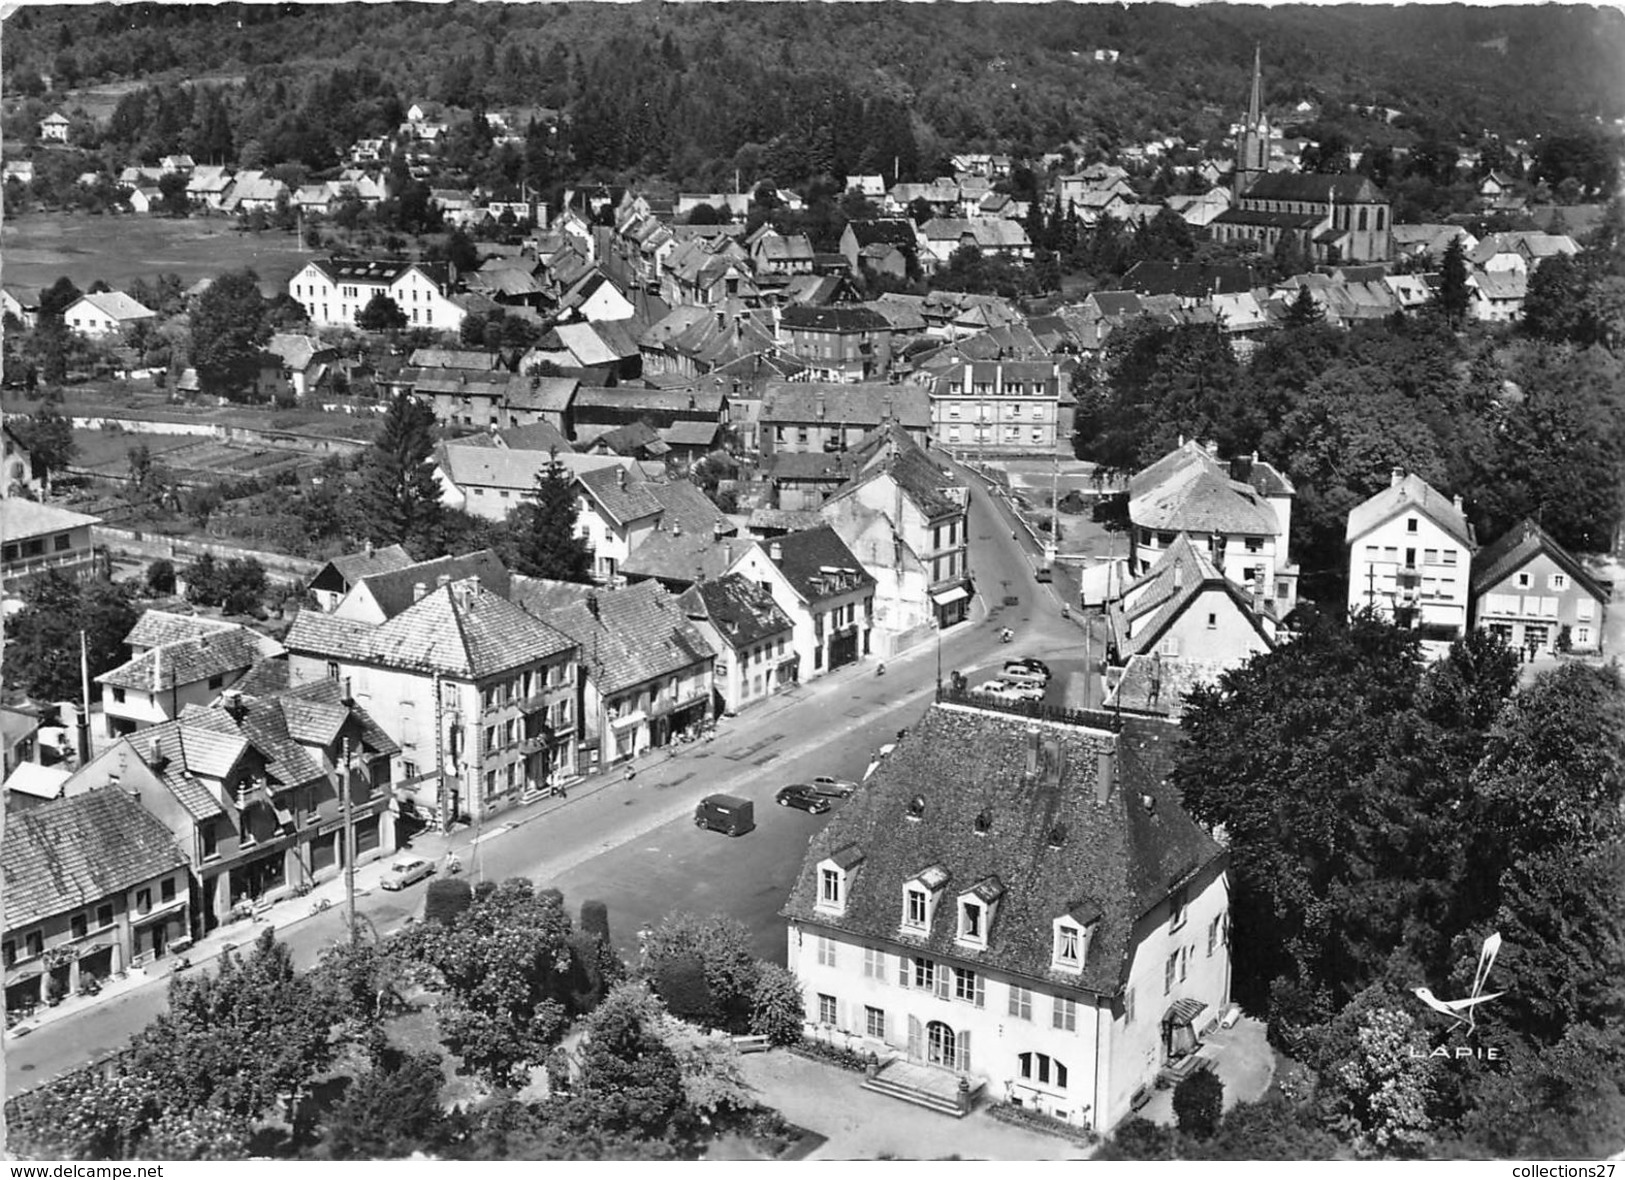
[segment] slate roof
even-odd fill
[[[602,695],[609,696],[658,677],[680,672],[714,660],[715,653],[671,594],[655,581],[633,583],[620,590],[599,590],[580,600],[545,612],[546,622],[566,635],[579,647],[583,664]]]
[[[535,451],[546,452],[555,450],[564,455],[574,450],[573,446],[558,428],[549,422],[542,421],[528,425],[509,428],[498,432],[497,437],[506,448],[518,451]]]
[[[1193,543],[1188,535],[1181,532],[1148,570],[1125,589],[1120,599],[1108,607],[1116,641],[1123,656],[1151,652],[1169,627],[1206,591],[1216,589],[1228,595],[1270,648],[1274,645],[1242,592],[1219,571],[1207,554]]]
[[[810,480],[837,483],[848,480],[856,469],[856,462],[849,453],[808,451],[810,452],[779,452],[774,454],[764,474],[773,482],[806,481]]]
[[[720,391],[699,389],[691,387],[673,390],[640,388],[635,386],[600,387],[583,385],[577,392],[574,402],[576,417],[590,416],[594,410],[611,409],[621,413],[635,413],[646,410],[669,413],[688,413],[713,418],[720,417],[725,397]]]
[[[1386,195],[1367,177],[1358,173],[1342,173],[1334,174],[1273,172],[1257,178],[1242,197],[1241,201],[1256,200],[1278,200],[1327,203],[1330,198],[1342,203],[1381,203],[1387,201]]]
[[[508,384],[506,392],[506,405],[512,408],[540,412],[562,413],[568,410],[580,384],[579,379],[568,377],[543,377],[536,374],[516,375]]]
[[[798,511],[769,508],[756,508],[749,514],[746,527],[754,534],[769,530],[781,533],[818,527],[824,520],[818,511]]]
[[[1107,695],[1103,708],[1118,707],[1163,715],[1176,720],[1182,715],[1186,697],[1196,687],[1214,685],[1229,666],[1226,662],[1155,654],[1149,655],[1139,654],[1129,658],[1116,684]]]
[[[811,603],[848,593],[857,587],[874,586],[875,580],[830,526],[824,525],[758,543],[770,557],[776,547],[781,556],[773,564],[802,598]],[[826,569],[844,571],[837,575],[824,574]]]
[[[959,501],[944,492],[945,487],[964,486],[959,476],[945,471],[904,431],[892,425],[869,432],[853,449],[855,455],[867,465],[834,495],[841,496],[881,477],[888,477],[895,481],[905,495],[928,520],[959,513],[963,510]]]
[[[400,569],[413,564],[412,558],[401,545],[396,544],[377,548],[369,548],[358,552],[334,557],[311,581],[311,585],[322,582],[330,570],[335,573],[346,587],[352,586],[364,577]]]
[[[3,858],[5,890],[4,919],[7,931],[91,904],[190,863],[165,825],[122,790],[111,787],[14,811],[6,819]]]
[[[509,583],[509,573],[493,550],[483,549],[459,556],[446,556],[367,576],[362,579],[387,620],[392,619],[413,605],[416,584],[422,583],[428,591],[435,589],[442,574],[455,582],[471,577],[478,578],[482,584],[499,595],[506,595]],[[483,449],[480,454],[492,453]]]
[[[782,309],[780,319],[783,328],[804,331],[843,333],[869,332],[889,330],[891,326],[887,318],[871,308],[859,305],[812,306],[793,304]]]
[[[260,659],[281,654],[283,649],[276,641],[247,627],[233,626],[228,629],[172,641],[154,648],[95,678],[97,683],[132,690],[159,692],[208,680],[213,677],[246,670]]]
[[[490,487],[528,493],[535,489],[537,476],[545,471],[555,461],[571,475],[584,471],[616,466],[618,461],[613,457],[583,454],[570,450],[559,452],[459,443],[442,445],[436,449],[443,473],[454,484],[460,487]]]
[[[759,421],[764,425],[823,422],[871,428],[893,419],[906,428],[920,430],[927,428],[930,422],[929,391],[921,387],[870,383],[847,384],[816,382],[769,382],[764,393]]]
[[[1476,547],[1474,533],[1463,512],[1452,499],[1445,496],[1416,474],[1407,474],[1349,511],[1344,544],[1351,543],[1393,517],[1413,508],[1420,512],[1450,535],[1471,549]]]
[[[880,243],[890,244],[905,250],[914,250],[917,240],[913,225],[910,220],[899,218],[881,219],[855,220],[847,223],[847,228],[851,230],[859,247]]]
[[[757,583],[741,574],[728,574],[719,578],[699,583],[684,591],[678,601],[691,617],[702,616],[712,623],[720,636],[736,650],[749,647],[767,638],[793,630],[793,622],[776,603],[771,594]]]
[[[1252,484],[1231,478],[1230,467],[1207,453],[1198,443],[1189,442],[1131,478],[1129,516],[1136,526],[1173,532],[1273,535],[1279,533],[1279,522],[1275,509]]]
[[[226,779],[252,746],[241,734],[221,731],[175,719],[152,726],[124,739],[130,749],[171,791],[187,812],[196,820],[206,820],[228,814],[213,790],[199,780],[200,776],[218,781]],[[155,743],[163,761],[161,770],[151,755]]]
[[[1042,981],[1110,997],[1123,990],[1137,920],[1224,853],[1179,806],[1177,791],[1166,782],[1179,732],[1161,721],[1126,720],[1121,735],[950,704],[937,704],[912,726],[869,783],[813,837],[783,915],[794,921]],[[986,950],[968,950],[955,944],[956,896],[995,881],[1005,890],[991,919]],[[946,876],[930,929],[923,937],[899,933],[903,886],[934,865]],[[1051,970],[1053,920],[1069,913],[1098,921],[1080,977]],[[833,916],[815,910],[818,863],[854,850],[864,858],[849,878],[845,915]],[[1030,728],[1059,749],[1059,776],[1025,775]],[[1103,750],[1115,751],[1115,771],[1105,802],[1096,802]],[[921,818],[910,818],[910,801],[923,802]],[[977,818],[987,816],[987,832],[977,833]]]
[[[1185,298],[1206,298],[1217,292],[1237,292],[1250,290],[1257,285],[1257,277],[1250,268],[1241,266],[1184,265],[1177,263],[1142,261],[1130,269],[1124,276],[1124,285],[1141,294],[1175,294]]]
[[[286,640],[289,651],[337,660],[378,664],[423,673],[437,672],[463,679],[479,680],[561,654],[573,646],[568,638],[471,577],[434,590],[382,625],[377,627],[308,610],[297,612]]]
[[[0,514],[0,539],[7,541],[22,540],[54,532],[64,531],[83,526],[101,524],[101,518],[87,515],[17,497],[8,497],[5,502],[5,512]]]
[[[1611,592],[1604,589],[1576,559],[1533,520],[1527,518],[1474,556],[1471,590],[1475,597],[1491,590],[1535,557],[1542,553],[1567,572],[1577,586],[1605,605],[1611,600]]]

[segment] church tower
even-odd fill
[[[1262,105],[1261,92],[1261,48],[1255,46],[1255,63],[1249,104],[1241,132],[1237,139],[1237,151],[1233,176],[1233,199],[1238,201],[1268,169],[1270,130]]]

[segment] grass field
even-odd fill
[[[65,275],[83,290],[98,278],[121,290],[137,278],[152,279],[161,273],[177,273],[185,285],[247,266],[258,274],[262,291],[269,296],[285,291],[288,279],[315,256],[308,252],[300,253],[295,233],[270,230],[257,234],[234,230],[232,220],[222,216],[176,220],[139,215],[33,214],[6,218],[0,229],[0,254],[4,257],[3,279],[7,286],[35,294]]]

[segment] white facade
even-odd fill
[[[1457,638],[1466,632],[1470,586],[1471,549],[1414,505],[1350,541],[1350,570],[1348,608],[1352,613],[1369,607],[1388,620],[1411,624],[1435,624],[1454,629]]]
[[[1211,869],[1138,920],[1122,993],[1104,997],[1057,981],[1055,970],[1042,978],[981,969],[974,960],[918,953],[909,944],[904,897],[898,897],[899,930],[896,941],[863,940],[836,930],[792,921],[788,928],[787,964],[803,984],[809,1035],[882,1057],[901,1056],[985,1082],[990,1099],[1011,1101],[1104,1133],[1129,1114],[1136,1091],[1152,1085],[1167,1056],[1161,1017],[1176,1000],[1191,999],[1206,1005],[1196,1025],[1220,1015],[1229,1002],[1228,889],[1224,872]],[[956,904],[951,881],[934,904]]]
[[[406,316],[409,327],[459,332],[466,312],[440,283],[414,264],[324,264],[312,262],[295,274],[289,283],[289,294],[302,305],[313,326],[355,328],[355,319],[375,295],[382,294],[392,299]],[[331,275],[327,266],[339,268]]]
[[[753,544],[725,573],[739,573],[767,588],[782,611],[793,621],[792,646],[798,661],[798,680],[806,681],[851,662],[836,651],[837,640],[857,638],[856,660],[870,655],[870,639],[874,618],[875,584],[866,580],[848,591],[812,602],[805,600],[771,559],[770,542]]]

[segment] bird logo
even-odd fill
[[[1490,934],[1483,942],[1471,993],[1467,998],[1456,1000],[1440,1000],[1425,986],[1414,989],[1414,994],[1432,1009],[1451,1018],[1459,1024],[1465,1025],[1470,1032],[1475,1029],[1477,1006],[1495,999],[1505,993],[1499,992],[1485,994],[1483,990],[1501,945],[1501,937],[1498,932]]]

